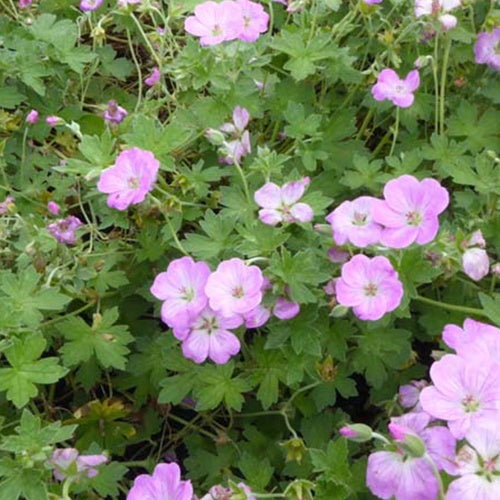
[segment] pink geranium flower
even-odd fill
[[[30,124],[34,124],[38,122],[39,118],[39,114],[37,110],[32,109],[28,114],[26,118],[26,122]]]
[[[262,287],[264,280],[261,270],[256,266],[251,265],[247,266],[240,258],[232,258],[232,259],[221,262],[215,271],[209,277],[205,288],[205,292],[208,297],[210,307],[215,311],[219,312],[226,317],[230,317],[236,314],[244,314],[249,312],[259,305],[263,297]]]
[[[238,36],[240,40],[247,42],[254,42],[259,38],[260,34],[266,32],[268,28],[269,16],[264,10],[264,8],[260,4],[247,0],[237,0],[237,4],[240,8],[244,23],[243,27]]]
[[[161,75],[160,71],[158,67],[154,67],[152,70],[151,74],[144,80],[144,82],[147,86],[152,87],[154,86],[160,81]]]
[[[479,281],[489,273],[490,264],[487,252],[481,248],[468,248],[462,256],[462,268],[465,274],[475,281]]]
[[[241,158],[251,152],[250,135],[246,128],[250,119],[250,113],[244,108],[237,105],[234,109],[232,114],[233,122],[225,122],[219,129],[220,131],[231,135],[232,140],[228,141],[223,141],[223,146],[220,151],[225,155],[219,160],[228,164],[232,164],[235,162],[240,163]]]
[[[108,461],[108,457],[102,454],[98,455],[80,455],[77,449],[73,448],[67,448],[63,449],[55,449],[49,462],[54,466],[53,472],[55,479],[62,481],[68,477],[77,477],[84,474],[89,478],[95,477],[99,472],[96,467],[105,463]]]
[[[434,385],[423,389],[420,396],[420,400],[423,410],[432,416],[447,421],[451,432],[458,439],[463,438],[470,428],[481,423],[495,422],[498,420],[500,404],[500,366],[495,366],[486,359],[481,363],[469,363],[461,357],[456,355],[446,355],[431,366],[430,375]]]
[[[258,306],[242,316],[245,322],[245,326],[248,328],[259,328],[265,324],[269,319],[271,315],[271,311],[267,308],[259,304]]]
[[[372,216],[374,221],[386,226],[381,235],[381,243],[386,246],[394,248],[404,248],[415,242],[422,245],[432,241],[435,237],[439,228],[438,215],[445,210],[449,202],[448,192],[434,179],[427,178],[419,182],[415,177],[408,175],[403,175],[388,182],[384,188],[384,201],[379,200],[373,206]]]
[[[476,321],[469,318],[464,321],[462,328],[454,324],[447,324],[444,328],[442,335],[443,340],[448,346],[457,351],[457,353],[461,355],[467,352],[470,346],[481,343],[485,338],[499,336],[500,338],[500,328],[495,327],[488,324]]]
[[[102,172],[97,185],[98,190],[109,195],[107,202],[108,206],[120,210],[125,210],[127,207],[143,202],[148,192],[151,191],[156,180],[160,164],[151,152],[134,147],[121,153],[117,158],[114,165],[108,168]]]
[[[303,196],[305,189],[310,181],[309,176],[298,181],[288,182],[281,188],[274,183],[270,182],[267,183],[254,193],[254,200],[262,208],[259,212],[259,218],[263,223],[274,226],[281,222],[293,223],[294,222],[308,222],[313,218],[314,214],[312,208],[307,203],[299,203],[300,198]]]
[[[372,209],[374,204],[378,201],[374,198],[366,196],[362,196],[352,201],[345,201],[342,203],[325,218],[332,228],[334,241],[338,245],[343,245],[349,242],[358,247],[362,248],[379,242],[382,229],[380,225],[373,221],[372,216]]]
[[[171,327],[180,327],[185,326],[203,310],[208,303],[208,299],[204,291],[206,283],[211,271],[208,265],[204,262],[196,262],[190,257],[186,256],[170,262],[166,271],[157,275],[150,290],[155,297],[163,301],[161,312],[162,320]]]
[[[241,8],[237,3],[229,0],[225,0],[220,3],[208,1],[196,6],[194,10],[195,15],[187,18],[184,25],[186,31],[191,34],[200,37],[200,45],[205,46],[216,45],[220,43],[238,38],[244,27],[244,21]]]
[[[100,7],[103,2],[103,0],[81,0],[80,4],[79,5],[80,9],[84,11],[91,11],[95,10]]]
[[[32,0],[19,0],[18,5],[19,3],[19,8],[24,9],[30,7],[32,3]]]
[[[410,71],[404,80],[400,79],[396,72],[391,69],[383,69],[379,75],[377,82],[372,88],[372,94],[376,101],[390,100],[394,105],[402,108],[406,108],[412,105],[414,101],[414,97],[413,92],[419,87],[420,79],[418,70],[414,70]]]
[[[63,119],[57,116],[52,115],[47,117],[46,117],[45,121],[50,127],[54,127],[63,123],[64,122]]]
[[[299,314],[300,310],[300,305],[296,302],[290,301],[283,297],[278,297],[278,298],[273,308],[273,314],[279,319],[284,320],[288,320],[293,318]]]
[[[60,211],[60,207],[57,203],[53,201],[49,201],[47,204],[47,208],[50,213],[54,215],[59,215]]]
[[[127,496],[127,500],[193,500],[193,488],[190,480],[182,481],[180,468],[175,462],[168,464],[157,464],[152,475],[143,474],[136,477],[133,486]]]
[[[419,412],[423,410],[422,409],[419,400],[420,393],[423,388],[428,386],[430,384],[424,380],[414,380],[408,384],[400,386],[398,393],[398,398],[400,405],[404,408],[411,409],[415,412]]]
[[[49,232],[54,238],[61,243],[69,245],[75,244],[76,240],[76,236],[75,231],[83,224],[81,220],[77,217],[69,215],[66,219],[60,219],[53,223],[49,224],[46,228]]]
[[[121,123],[128,113],[124,108],[120,106],[114,100],[110,100],[106,109],[103,116],[105,121],[115,123]]]
[[[461,477],[449,484],[446,500],[495,500],[500,498],[500,432],[497,425],[485,427],[475,426],[466,435],[467,444],[461,448],[456,458],[457,472]]]
[[[437,18],[444,30],[446,31],[455,27],[457,23],[457,17],[447,13],[461,5],[461,0],[415,0],[415,16],[418,18],[424,16],[433,16]]]
[[[190,323],[186,329],[182,329],[174,328],[174,335],[178,338],[183,338],[182,347],[183,355],[197,363],[201,363],[208,358],[218,364],[225,364],[231,356],[237,354],[240,349],[240,343],[237,337],[229,330],[239,327],[243,322],[243,318],[239,315],[234,315],[226,317],[207,306]]]
[[[474,46],[475,62],[479,64],[487,64],[492,70],[500,71],[500,54],[498,49],[500,42],[500,27],[496,27],[492,32],[482,32],[478,34],[477,40]]]
[[[364,255],[356,255],[342,266],[341,276],[335,284],[337,301],[342,305],[353,308],[355,315],[362,320],[378,320],[387,313],[397,308],[401,302],[403,295],[403,287],[393,266],[386,257],[378,256],[371,259]]]

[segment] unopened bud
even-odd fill
[[[340,305],[336,305],[332,310],[332,311],[330,315],[335,318],[339,318],[344,317],[347,313],[349,309],[348,307]]]
[[[349,424],[342,427],[338,432],[344,437],[355,442],[367,442],[373,438],[373,433],[372,429],[368,426],[364,424]]]
[[[206,129],[205,136],[209,142],[213,145],[218,146],[222,146],[225,141],[225,137],[223,133],[218,130],[209,128],[211,129]]]

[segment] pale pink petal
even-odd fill
[[[294,220],[298,221],[303,223],[308,222],[314,217],[314,213],[312,209],[309,204],[303,203],[295,203],[291,208],[290,213]]]

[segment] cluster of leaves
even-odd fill
[[[365,498],[364,460],[334,435],[343,423],[352,419],[377,425],[385,414],[397,411],[396,388],[411,379],[426,376],[429,350],[435,348],[444,323],[464,321],[460,308],[438,309],[432,301],[475,308],[485,320],[500,325],[500,298],[494,276],[475,284],[460,274],[460,244],[473,230],[482,229],[492,261],[500,255],[500,175],[498,151],[498,83],[492,71],[473,62],[472,42],[477,28],[495,17],[484,0],[458,13],[459,27],[447,34],[439,33],[437,66],[442,69],[445,46],[451,44],[444,89],[433,87],[433,63],[423,67],[414,106],[402,112],[396,153],[388,157],[394,116],[391,104],[374,102],[369,92],[379,70],[390,66],[405,74],[418,56],[434,55],[434,41],[421,42],[430,24],[415,19],[409,2],[387,1],[378,6],[331,0],[304,0],[302,8],[289,16],[279,3],[261,2],[272,11],[273,29],[252,45],[236,41],[205,49],[183,31],[183,19],[201,1],[170,1],[117,11],[108,1],[97,11],[82,15],[64,1],[47,0],[26,10],[0,10],[0,200],[13,195],[15,204],[0,216],[0,409],[4,419],[0,434],[0,499],[42,499],[62,492],[47,463],[55,446],[74,446],[87,453],[107,452],[115,461],[102,468],[98,476],[72,485],[72,494],[85,498],[91,488],[97,496],[116,498],[130,487],[132,478],[168,456],[176,458],[199,494],[229,479],[244,480],[254,491],[286,492],[286,497],[328,499]],[[437,177],[451,192],[452,202],[435,243],[389,255],[405,287],[402,307],[377,322],[363,322],[336,306],[321,288],[341,270],[326,257],[333,240],[310,224],[269,227],[260,222],[235,167],[219,164],[216,151],[202,133],[227,121],[236,105],[249,109],[252,152],[241,165],[251,193],[270,180],[279,184],[308,175],[312,181],[303,200],[313,207],[317,223],[340,202],[363,194],[378,196],[387,180],[403,174]],[[270,320],[263,328],[239,333],[243,352],[224,365],[195,364],[182,356],[180,346],[159,318],[159,307],[148,290],[156,274],[181,255],[180,248],[215,268],[221,260],[233,257],[254,260],[270,279],[275,297],[286,292],[301,305],[301,314],[289,321]],[[101,171],[112,164],[119,150],[134,146],[153,152],[161,163],[156,198],[124,212],[109,208],[94,186]],[[78,215],[85,223],[74,246],[59,245],[45,228],[55,218],[45,209],[49,199],[60,203],[64,214]],[[115,100],[130,113],[120,125],[106,123],[101,116],[109,100]],[[435,130],[435,93],[446,96],[445,133]],[[157,64],[162,68],[161,84],[147,90],[141,81]],[[42,120],[47,115],[61,116],[68,125],[52,129]],[[37,108],[42,119],[33,125],[24,123],[28,110]]]

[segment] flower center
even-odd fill
[[[395,85],[394,89],[396,94],[400,94],[399,95],[406,93],[406,89],[404,84],[400,83],[400,84]]]
[[[367,222],[367,215],[366,213],[362,213],[355,211],[353,217],[352,221],[351,221],[353,225],[360,226],[365,226]]]
[[[191,302],[193,300],[194,296],[194,291],[192,288],[188,287],[181,287],[180,289],[182,301],[183,300],[187,302]]]
[[[217,24],[213,26],[212,31],[212,36],[219,36],[223,34],[222,28]]]
[[[366,296],[372,297],[377,295],[378,291],[378,286],[374,283],[371,282],[364,286],[364,291]]]
[[[470,394],[467,394],[462,401],[462,406],[465,412],[468,413],[476,412],[479,408],[480,406],[480,402],[476,400],[474,396]]]
[[[207,334],[211,334],[212,333],[218,329],[217,321],[215,317],[211,316],[207,317],[202,317],[201,328],[199,329],[205,330]]]
[[[244,297],[244,290],[242,286],[237,286],[232,289],[232,296],[239,299],[243,297]]]
[[[421,224],[422,220],[422,216],[417,210],[406,213],[406,221],[408,225],[413,226],[418,226]]]
[[[487,460],[486,460],[484,464],[484,467],[487,472],[494,472],[496,469],[497,462],[497,458],[491,458]]]
[[[139,185],[139,182],[138,177],[135,177],[131,176],[133,177],[128,178],[127,183],[129,188],[132,189],[137,189]]]
[[[251,22],[251,19],[248,17],[244,16],[244,25],[246,28],[250,26]]]

